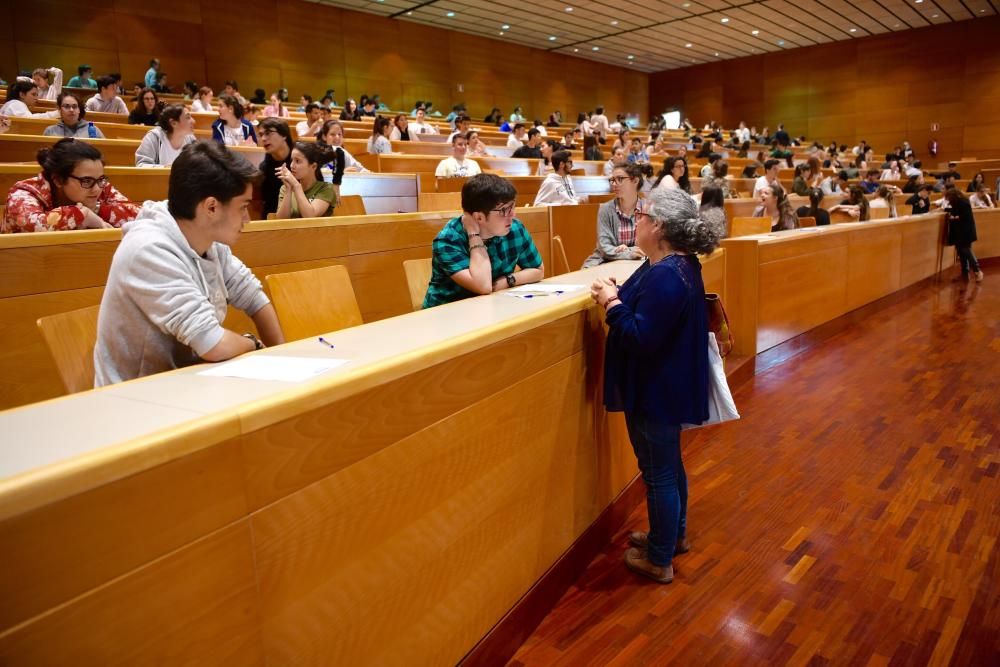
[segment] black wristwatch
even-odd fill
[[[265,348],[264,344],[252,333],[246,333],[242,335],[253,342],[255,346],[255,350],[260,350]]]
[[[510,274],[506,276],[506,279],[508,287],[509,288],[513,288],[516,284],[516,279],[514,274]]]

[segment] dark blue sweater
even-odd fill
[[[669,424],[700,424],[708,418],[708,370],[707,317],[700,261],[693,255],[673,255],[650,267],[648,260],[619,288],[620,303],[607,312],[608,334],[605,363],[605,405],[608,410],[642,414],[650,419]]]

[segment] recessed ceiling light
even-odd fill
[[[592,47],[592,51],[596,52],[600,50],[601,49],[597,46],[593,46],[595,47]]]
[[[448,11],[450,12],[447,12],[446,16],[450,18],[455,16],[455,12]]]
[[[615,20],[613,20],[609,23],[613,26],[617,26],[619,23],[619,21]]]
[[[687,48],[691,48],[693,46],[692,43],[686,43],[685,46]]]
[[[985,13],[986,10],[984,9],[980,9],[979,12],[981,13]]]
[[[635,58],[635,56],[633,55],[628,55],[627,58],[629,60],[634,60]]]
[[[413,11],[408,11],[407,10],[406,15],[411,16],[413,15]]]
[[[720,53],[716,52],[715,51],[714,56],[718,57],[720,55],[718,54]]]
[[[549,36],[548,39],[550,41],[556,41],[557,37],[555,36]]]
[[[751,34],[756,36],[757,35],[759,34],[759,30],[755,30],[757,29],[751,31]]]
[[[856,32],[856,28],[851,28],[850,27],[849,32],[853,33]]]
[[[571,12],[573,11],[573,7],[566,7],[565,10],[567,12]]]
[[[503,24],[501,27],[501,29],[505,30],[509,30],[510,29],[510,25],[508,24]]]
[[[506,33],[504,31],[500,31],[498,34],[501,36],[502,36]]]
[[[721,19],[721,23],[728,23],[730,19],[726,17],[725,17]]]
[[[779,46],[782,46],[786,43],[785,42],[784,40],[780,40],[777,42]]]
[[[915,0],[915,4],[919,4],[923,3],[924,0]]]
[[[579,51],[579,49],[578,48],[574,48],[573,51],[574,53],[578,53]]]
[[[901,24],[897,23],[895,25],[894,23],[894,28],[899,28]]]
[[[939,14],[932,14],[932,18],[938,18],[939,16]]]
[[[684,3],[683,3],[682,7],[686,8],[690,7],[690,4],[692,3],[686,2]]]

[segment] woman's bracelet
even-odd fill
[[[609,309],[614,302],[620,302],[620,297],[616,296],[609,299],[604,303],[605,310]]]

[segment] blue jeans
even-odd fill
[[[640,414],[625,413],[625,418],[630,438],[647,491],[647,509],[650,528],[648,536],[648,560],[656,566],[665,566],[670,564],[678,541],[686,536],[686,515],[688,494],[686,474],[683,465],[680,446],[680,426],[659,423]]]
[[[971,245],[959,245],[955,245],[961,267],[962,274],[966,276],[969,274],[970,270],[975,273],[980,270],[978,262],[971,248]]]

